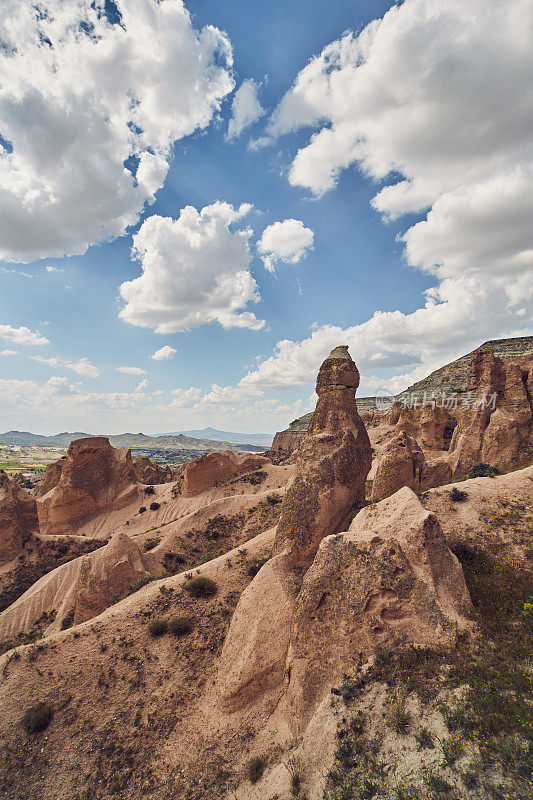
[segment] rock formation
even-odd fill
[[[219,483],[260,468],[266,464],[270,463],[269,459],[263,456],[249,454],[239,455],[229,451],[221,451],[207,454],[189,462],[182,471],[175,486],[175,493],[185,497],[194,497]]]
[[[66,456],[48,468],[37,502],[37,508],[41,532],[47,534],[58,534],[71,532],[76,529],[88,518],[97,512],[107,509],[119,508],[130,500],[139,491],[132,456],[127,448],[114,449],[106,437],[92,437],[72,441]]]
[[[133,458],[134,471],[136,478],[139,483],[150,485],[155,485],[170,482],[174,477],[174,472],[171,467],[153,463],[146,455]]]
[[[28,535],[38,527],[36,505],[34,498],[7,475],[4,471],[0,470],[0,566],[10,561],[19,554]]]
[[[89,554],[80,557],[58,567],[41,578],[0,615],[0,640],[12,640],[21,632],[29,632],[43,613],[49,614],[53,609],[56,613],[51,628],[56,631],[67,624],[77,624],[100,614],[112,601],[123,597],[130,586],[139,579],[149,574],[144,564],[143,557],[134,541],[124,533],[119,532],[103,547]]]
[[[455,477],[463,477],[474,463],[483,461],[495,466],[506,466],[516,460],[522,452],[533,444],[533,355],[513,360],[505,360],[497,357],[490,351],[478,351],[472,363],[468,387],[469,407],[463,410],[453,436],[450,449]]]
[[[290,562],[301,566],[308,565],[314,556],[323,537],[347,527],[356,510],[364,501],[366,480],[372,460],[369,438],[356,406],[355,393],[359,383],[359,373],[348,352],[347,346],[340,346],[333,350],[320,368],[316,385],[318,400],[308,431],[298,451],[296,462],[296,474],[284,498],[276,539],[277,552],[281,552],[288,546]]]
[[[354,519],[347,533],[327,537],[321,544],[312,566],[307,572],[294,609],[286,668],[290,678],[287,690],[289,709],[297,720],[304,721],[357,653],[370,654],[379,646],[453,646],[459,636],[468,635],[473,627],[466,617],[472,607],[460,564],[448,548],[436,516],[425,510],[414,493],[406,487],[381,503],[364,509]]]
[[[389,496],[405,486],[418,493],[432,487],[440,485],[451,480],[452,472],[450,466],[443,460],[438,460],[429,465],[421,448],[413,437],[401,430],[388,444],[378,464],[372,487],[371,502],[377,502]]]

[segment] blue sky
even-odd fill
[[[485,3],[485,31],[479,1],[451,2],[446,10],[430,0],[409,0],[400,7],[390,2],[303,2],[258,4],[208,1],[186,3],[191,19],[174,17],[159,30],[154,0],[118,0],[124,27],[112,26],[103,14],[93,20],[110,42],[127,33],[139,84],[139,107],[148,144],[135,145],[162,169],[137,201],[130,185],[120,198],[112,169],[120,169],[125,137],[106,143],[115,108],[133,89],[117,87],[96,41],[72,41],[72,14],[57,11],[46,50],[31,37],[38,26],[14,2],[8,3],[21,56],[2,65],[13,77],[0,97],[0,136],[10,144],[0,156],[10,191],[0,225],[0,389],[0,427],[51,433],[61,429],[116,433],[126,430],[155,432],[207,425],[245,431],[274,431],[313,406],[313,377],[323,357],[336,343],[348,343],[362,376],[360,395],[400,390],[435,367],[491,337],[529,332],[531,320],[530,142],[512,119],[532,113],[529,95],[520,110],[505,86],[527,78],[529,65],[498,43],[497,80],[486,60],[483,36],[497,37],[498,3]],[[227,203],[213,247],[196,258],[183,255],[183,230],[171,224],[186,206],[201,210]],[[198,323],[189,322],[199,293],[213,285],[219,260],[231,285],[238,260],[248,282],[238,310],[213,311],[217,289]],[[252,78],[263,115],[229,142],[227,136],[236,90]],[[271,230],[275,273],[266,269],[257,246],[268,227],[286,221],[302,223],[285,234],[308,237],[300,250],[285,243],[281,227]],[[523,29],[527,4],[513,0],[500,26],[503,41]],[[130,255],[135,236],[144,249],[145,285],[127,302],[119,287],[141,275],[141,263]],[[206,53],[197,43],[205,26],[215,26],[219,39],[211,54],[216,76],[205,67]],[[170,284],[175,298],[162,323],[156,306]],[[60,65],[60,88],[51,90],[50,50]],[[84,58],[109,109],[103,114],[96,83],[83,85]],[[512,215],[513,243],[502,246],[509,223],[502,225],[518,204],[522,213]],[[136,42],[149,40],[155,29],[157,41],[141,60]],[[150,357],[164,346],[177,351],[164,360]],[[117,125],[133,130],[127,106]],[[407,192],[379,193],[403,182]],[[27,106],[29,123],[22,127],[20,108]],[[478,101],[488,85],[494,97]],[[501,111],[507,115],[509,130],[500,124]],[[157,228],[150,223],[157,216],[167,221]],[[34,208],[28,193],[40,191]],[[252,312],[256,322],[238,316]],[[84,104],[71,102],[73,92]]]

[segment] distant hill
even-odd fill
[[[260,452],[267,446],[244,443],[237,443],[233,444],[226,440],[188,437],[181,434],[172,434],[160,436],[148,436],[142,433],[124,433],[124,434],[108,436],[110,443],[115,447],[126,447],[130,448],[196,450],[209,452],[227,449],[237,452],[253,451]],[[9,431],[0,435],[0,444],[48,446],[68,447],[73,439],[87,438],[94,435],[82,432],[69,433],[65,432],[51,436],[45,436],[28,432],[14,431]]]
[[[209,427],[201,429],[186,430],[169,434],[167,435],[176,435],[179,433],[189,437],[204,439],[211,439],[241,444],[250,444],[269,448],[272,443],[274,434],[252,433],[243,433],[223,431]]]

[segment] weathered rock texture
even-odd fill
[[[413,437],[401,430],[388,444],[378,465],[373,483],[371,499],[375,502],[382,500],[405,486],[418,493],[432,487],[440,485],[450,480],[452,475],[451,467],[443,460],[428,464],[421,448]]]
[[[34,498],[14,481],[10,479],[4,471],[0,470],[0,565],[9,562],[19,554],[26,538],[36,529],[38,524],[37,519],[36,504]]]
[[[463,477],[474,463],[483,461],[499,467],[509,465],[519,457],[521,452],[533,445],[533,355],[513,360],[505,360],[497,357],[490,351],[479,351],[472,362],[468,390],[473,407],[466,409],[460,414],[450,447],[455,477]],[[495,400],[495,408],[491,401],[492,396]]]
[[[293,612],[287,666],[290,679],[287,689],[289,705],[297,720],[305,720],[356,653],[371,654],[377,646],[450,646],[472,629],[466,616],[471,609],[471,602],[460,564],[448,548],[437,518],[423,508],[411,489],[403,488],[392,497],[361,511],[355,518],[347,533],[328,537],[322,542],[313,564],[306,574]]]
[[[271,462],[268,458],[258,455],[239,455],[229,451],[209,453],[188,463],[181,473],[175,487],[175,492],[184,497],[194,497],[219,483],[260,468]]]
[[[0,640],[12,640],[20,633],[28,633],[43,614],[55,609],[56,613],[51,629],[56,630],[65,625],[65,619],[70,624],[77,624],[100,614],[112,601],[123,597],[130,586],[140,578],[149,574],[144,565],[143,557],[134,541],[124,533],[119,532],[103,547],[94,552],[75,559],[57,568],[40,579],[0,615]]]
[[[175,477],[173,469],[168,466],[164,466],[153,463],[146,455],[133,458],[134,471],[137,481],[142,484],[155,485],[170,482]]]
[[[46,492],[42,489],[37,501],[37,507],[41,532],[45,534],[61,534],[78,529],[84,520],[105,509],[111,510],[122,507],[139,491],[133,460],[130,452],[127,448],[114,449],[106,437],[92,437],[73,441],[69,447],[67,455],[58,462],[47,469],[43,485]]]
[[[356,406],[355,393],[359,383],[359,373],[345,345],[334,349],[323,363],[318,374],[316,389],[318,400],[308,431],[298,451],[295,476],[284,498],[280,521],[277,528],[276,543],[278,553],[288,547],[290,563],[301,566],[310,563],[323,537],[346,527],[356,511],[364,501],[366,480],[372,460],[369,438]]]

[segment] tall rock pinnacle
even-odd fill
[[[364,502],[365,482],[371,466],[371,447],[366,430],[357,410],[355,395],[359,382],[359,373],[345,345],[334,348],[322,365],[317,378],[316,389],[318,400],[308,431],[298,451],[295,477],[285,496],[276,536],[276,548],[278,552],[288,548],[289,562],[292,566],[309,566],[324,536],[346,529],[355,511]]]

